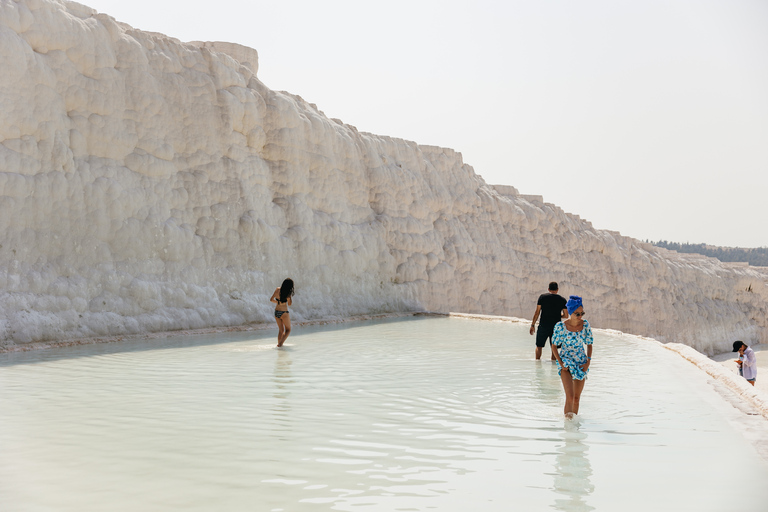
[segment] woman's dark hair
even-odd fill
[[[283,282],[280,288],[280,302],[286,302],[289,297],[294,295],[294,284],[292,279],[288,278],[283,281]]]

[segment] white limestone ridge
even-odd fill
[[[289,275],[296,281],[293,321],[386,312],[422,310],[531,317],[538,296],[552,279],[561,282],[561,293],[583,295],[592,325],[688,344],[705,353],[727,350],[734,339],[760,343],[768,337],[768,273],[763,269],[728,265],[709,258],[674,253],[601,229],[534,196],[522,196],[512,187],[488,186],[455,151],[367,133],[328,117],[300,97],[268,89],[257,77],[257,51],[229,43],[183,43],[163,35],[139,31],[82,5],[58,0],[1,0],[0,21],[0,342],[6,349],[40,341],[272,322],[271,292]]]

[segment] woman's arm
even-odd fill
[[[593,348],[593,344],[589,344],[586,349],[587,359],[586,363],[582,365],[582,369],[586,371],[589,367],[591,362]]]
[[[275,292],[272,295],[270,299],[270,303],[271,302],[277,303],[277,297],[279,297],[280,288],[276,288]]]
[[[586,345],[586,353],[587,359],[586,363],[581,366],[583,370],[587,370],[590,366],[593,348],[593,336],[591,328],[588,321],[585,320],[585,324],[583,329],[584,335],[584,340],[583,340]]]
[[[562,322],[555,325],[551,339],[551,346],[552,352],[561,368],[563,367],[563,363],[561,358],[559,354],[559,347],[562,341],[564,326]]]
[[[558,346],[553,343],[551,345],[552,352],[561,368],[562,366],[563,368],[563,362],[559,354]]]

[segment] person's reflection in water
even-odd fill
[[[588,445],[584,442],[588,434],[578,431],[578,425],[572,420],[565,420],[565,431],[560,434],[564,441],[556,449],[558,453],[556,457],[554,479],[554,489],[556,493],[566,497],[555,499],[554,509],[571,512],[585,512],[594,510],[594,508],[586,503],[585,498],[593,492],[594,488],[590,480],[592,469],[587,456]]]
[[[276,350],[276,358],[273,376],[273,381],[274,385],[272,411],[273,423],[272,427],[274,431],[278,433],[278,437],[290,430],[291,421],[290,400],[290,386],[294,382],[290,368],[292,363],[290,351],[286,350]]]

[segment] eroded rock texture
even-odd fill
[[[768,295],[765,272],[657,249],[613,232],[596,230],[586,221],[509,187],[489,187],[455,151],[364,133],[327,116],[299,97],[269,89],[257,79],[258,58],[255,51],[232,43],[183,43],[159,34],[141,32],[80,4],[53,0],[0,0],[0,244],[0,341],[5,347],[38,341],[230,325],[271,320],[270,294],[287,275],[297,282],[293,320],[408,310],[453,311],[531,317],[537,297],[552,279],[561,282],[561,293],[583,294],[592,324],[689,344],[705,352],[727,349],[733,339],[765,342]]]

